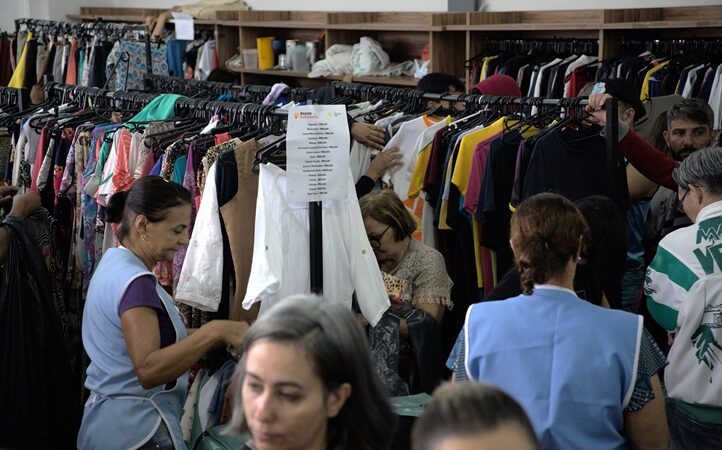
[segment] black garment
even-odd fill
[[[571,62],[563,64],[560,64],[553,68],[552,76],[549,81],[547,93],[547,97],[556,99],[563,98],[565,93],[564,88],[565,75],[567,67],[571,64]]]
[[[712,72],[705,76],[699,93],[697,97],[705,101],[705,102],[709,102],[711,91],[715,76],[714,66]]]
[[[43,188],[40,192],[42,207],[50,211],[54,211],[55,207],[54,173],[54,170],[48,170],[47,176],[45,180],[39,180],[37,181],[39,185],[42,181],[46,182]],[[49,148],[51,142],[54,144],[52,151],[54,156],[59,152],[64,152],[66,156],[70,145],[70,142],[65,139],[61,139],[61,132],[57,131],[54,135],[54,138],[50,140],[46,149],[46,154],[52,150]],[[47,133],[49,136],[50,132]]]
[[[514,265],[507,270],[491,292],[485,296],[484,301],[497,301],[504,300],[518,296],[522,294],[522,288],[519,273]],[[602,293],[601,284],[596,282],[585,275],[585,271],[584,267],[580,265],[574,280],[574,289],[577,296],[587,301],[596,305],[601,305]],[[610,304],[611,309],[621,309],[621,302],[613,306]],[[608,295],[606,289],[603,294]],[[615,284],[611,279],[611,284]]]
[[[93,50],[95,53],[92,60],[90,61],[90,65],[88,85],[92,87],[103,87],[106,82],[106,77],[105,70],[107,57],[111,50],[114,44],[113,42],[103,42],[99,45],[96,45]]]
[[[23,83],[23,88],[30,89],[37,83],[37,51],[38,47],[36,39],[31,39],[26,42],[27,51],[25,69],[25,77]]]
[[[704,83],[707,72],[709,69],[709,63],[697,72],[697,77],[692,89],[691,98],[699,98],[700,91],[702,90],[703,83]]]
[[[477,283],[476,267],[472,231],[468,218],[462,215],[457,208],[450,206],[460,204],[461,194],[452,182],[450,189],[447,216],[447,223],[452,230],[439,230],[437,234],[440,251],[444,257],[448,273],[451,277],[453,282],[451,297],[455,307],[445,313],[442,323],[442,340],[443,344],[442,353],[448,355],[452,348],[464,323],[466,312],[469,306],[479,300],[480,295]],[[450,140],[448,151],[452,151],[456,141],[461,133],[457,133]],[[451,159],[450,164],[454,166],[459,153],[455,153]]]
[[[675,92],[677,84],[679,81],[680,71],[674,67],[670,67],[667,72],[667,74],[663,77],[660,89],[660,96],[664,96],[673,95]],[[711,83],[710,85],[710,91],[711,89]]]
[[[5,38],[0,38],[0,86],[7,86],[13,74],[11,62],[11,41]]]
[[[551,79],[553,75],[552,73],[553,69],[559,66],[559,63],[549,67],[540,74],[541,79],[540,84],[540,97],[547,97],[550,77]]]
[[[687,80],[689,72],[693,66],[688,66],[683,69],[680,74],[679,83],[680,89],[678,93],[679,94],[681,95],[682,91],[683,90]]]
[[[516,162],[519,145],[523,139],[519,130],[514,130],[493,141],[490,146],[487,162],[478,203],[476,216],[483,229],[481,236],[481,245],[497,252],[497,273],[505,272],[513,263],[513,254],[509,244],[511,212],[509,208],[515,178]]]
[[[520,87],[522,94],[527,93],[529,90],[530,84],[534,77],[534,72],[538,70],[539,66],[532,63],[525,68],[522,72]]]
[[[359,199],[371,192],[375,186],[374,180],[364,174],[363,176],[359,178],[355,185],[356,194]]]
[[[568,198],[572,201],[593,195],[606,195],[625,211],[629,202],[626,184],[625,165],[619,155],[614,155],[613,182],[608,179],[606,140],[598,134],[600,130],[597,126],[575,130],[568,128],[562,132],[557,128],[549,132],[539,140],[535,146],[528,166],[523,189],[523,199],[542,192],[556,192]]]
[[[48,273],[39,249],[27,232],[22,221],[9,218],[2,226],[7,230],[7,256],[0,284],[0,381],[0,447],[38,449],[76,449],[76,438],[80,423],[79,383],[74,382],[72,371],[63,343],[60,321],[56,312]]]

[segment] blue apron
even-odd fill
[[[133,369],[124,338],[118,313],[118,306],[123,293],[132,281],[141,276],[152,274],[132,252],[124,248],[109,249],[101,260],[90,282],[83,320],[82,331],[83,343],[91,360],[85,384],[92,393],[85,406],[83,419],[77,442],[79,450],[137,449],[152,438],[162,421],[170,432],[176,450],[186,450],[180,425],[188,382],[188,375],[184,374],[172,383],[148,389],[142,387]],[[156,280],[156,289],[173,324],[176,335],[176,342],[187,336],[181,317],[174,305],[172,299]]]

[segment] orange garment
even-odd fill
[[[72,38],[71,41],[70,53],[68,63],[67,69],[67,73],[65,83],[69,85],[77,85],[77,65],[76,56],[78,52],[78,42],[76,38]]]
[[[117,131],[118,136],[116,143],[117,158],[114,171],[112,177],[112,194],[121,191],[129,190],[134,180],[133,173],[129,166],[130,152],[132,136],[129,130],[122,128]]]
[[[49,138],[47,130],[44,127],[41,132],[36,153],[36,158],[33,167],[31,179],[31,183],[30,190],[35,192],[39,192],[37,184],[38,179],[40,170],[45,157],[45,152],[49,142]]]

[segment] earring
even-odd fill
[[[142,235],[142,239],[145,240],[147,240],[147,235]]]

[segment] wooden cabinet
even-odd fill
[[[369,36],[378,41],[394,62],[419,59],[427,45],[431,56],[431,70],[450,73],[466,80],[465,61],[483,52],[490,41],[502,39],[548,39],[563,38],[590,39],[598,42],[598,56],[603,59],[622,54],[624,39],[665,39],[722,37],[722,6],[699,6],[637,9],[604,9],[590,10],[444,13],[402,12],[303,12],[281,11],[218,11],[215,20],[195,21],[198,27],[215,29],[220,62],[225,61],[242,50],[256,48],[256,38],[273,37],[277,39],[296,39],[300,42],[313,41],[323,37],[325,50],[335,44],[354,45],[363,36]],[[358,82],[397,86],[415,86],[416,80],[411,77],[347,77],[337,76],[310,80],[305,72],[238,68],[240,83],[249,81],[269,83],[285,80],[299,86],[318,86],[339,79]],[[69,15],[71,19],[142,22],[145,15],[158,15],[163,10],[131,8],[83,8],[80,15]]]

